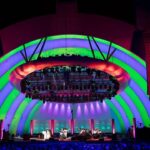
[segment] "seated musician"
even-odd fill
[[[85,129],[81,129],[81,130],[79,134],[81,135],[85,133]]]
[[[102,131],[98,129],[94,129],[93,132],[93,134],[101,134],[102,132]]]
[[[44,139],[47,140],[51,138],[51,131],[47,129],[48,130],[42,131],[43,136],[44,134]]]
[[[79,135],[83,136],[87,135],[91,135],[92,134],[90,130],[88,129],[81,129],[79,133]]]
[[[67,138],[67,134],[68,130],[66,128],[62,128],[64,129],[61,129],[60,134],[60,138],[65,139],[63,138]]]
[[[46,139],[50,139],[51,137],[51,130],[46,130]]]
[[[102,131],[98,129],[94,129],[93,132],[93,138],[98,138],[102,135]]]

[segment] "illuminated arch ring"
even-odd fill
[[[126,118],[130,123],[131,126],[132,122],[132,118],[135,117],[137,121],[142,122],[145,126],[149,126],[150,122],[150,108],[149,110],[150,104],[146,91],[147,91],[146,74],[146,66],[144,61],[140,58],[131,52],[113,43],[112,42],[112,47],[114,47],[118,50],[114,54],[112,59],[110,59],[111,62],[117,64],[129,73],[130,77],[130,82],[126,88],[120,94],[121,97],[116,96],[112,101],[105,101],[110,105],[108,106],[113,106],[113,109],[121,124],[123,128],[128,128],[128,123],[124,122]],[[17,100],[18,92],[10,83],[9,78],[10,72],[14,70],[19,65],[24,63],[21,56],[19,52],[23,50],[23,45],[5,55],[0,60],[0,68],[3,68],[0,73],[1,78],[0,79],[0,88],[1,92],[0,106],[1,104],[0,111],[0,117],[1,119],[5,118],[9,108],[13,107],[13,103]],[[58,36],[50,36],[47,41],[42,56],[49,56],[66,52],[66,40],[67,42],[67,51],[87,56],[92,56],[89,47],[88,41],[86,36],[74,35],[60,35]],[[30,115],[26,119],[26,123],[21,121],[20,112],[24,117],[25,109],[21,108],[20,111],[16,111],[16,115],[9,116],[13,119],[13,124],[12,127],[17,126],[18,122],[16,122],[16,119],[20,120],[21,124],[25,123],[25,127],[29,128],[29,121],[32,117],[31,116],[38,108],[34,109]],[[102,52],[106,55],[110,42],[99,38],[95,38],[99,46],[102,47]],[[27,51],[29,58],[33,51],[33,47],[37,47],[36,46],[40,40],[40,39],[33,41],[25,44]],[[121,112],[118,108],[123,108],[123,110],[127,116],[123,116]],[[94,52],[97,54],[98,51],[96,47],[94,47]],[[110,102],[116,102],[120,105],[116,105]],[[126,103],[126,108],[125,106],[122,102]],[[100,58],[98,54],[96,58]],[[129,112],[133,112],[131,116]],[[120,98],[124,99],[121,102]],[[7,101],[7,106],[5,102],[5,101]],[[32,59],[35,60],[35,57]],[[58,50],[57,52],[56,54],[56,50]],[[8,122],[11,124],[12,122]],[[59,47],[58,45],[59,42]]]

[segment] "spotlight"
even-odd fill
[[[88,68],[86,71],[89,76],[91,74],[91,70]]]
[[[55,72],[53,67],[52,69],[51,67],[51,72],[54,73]]]
[[[76,72],[76,68],[74,66],[72,67],[71,68],[71,72]]]
[[[57,74],[59,71],[59,67],[56,67],[55,69]]]
[[[48,69],[46,68],[44,69],[43,70],[43,75],[46,75],[48,73]]]
[[[78,73],[81,73],[81,67],[78,67],[77,71],[78,69]]]
[[[80,84],[79,88],[82,92],[83,89],[82,84],[81,86]]]

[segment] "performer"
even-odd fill
[[[86,132],[86,130],[85,129],[81,129],[79,134],[84,136]]]
[[[44,139],[47,140],[51,138],[51,131],[47,129],[48,130],[42,131],[43,136],[44,134]]]
[[[94,129],[96,130],[93,130],[93,138],[98,138],[102,135],[102,131],[98,129]]]
[[[93,134],[101,134],[102,132],[102,131],[98,129],[94,129],[93,132]]]
[[[61,129],[60,134],[60,138],[64,138],[62,139],[67,138],[67,134],[68,130],[66,128],[62,128],[64,129]]]
[[[52,130],[46,130],[46,139],[50,139],[51,137],[51,132],[50,131]]]

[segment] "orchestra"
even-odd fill
[[[92,138],[99,137],[102,133],[102,131],[98,129],[95,129],[92,131],[88,129],[81,129],[80,127],[79,132],[79,133],[75,135],[77,136],[72,135],[72,137],[81,138],[81,137],[84,138],[89,137],[87,138]],[[68,133],[71,131],[66,128],[62,128],[59,133],[59,139],[62,140],[69,138],[68,135]],[[52,138],[51,130],[47,129],[48,130],[42,131],[43,139],[46,140],[50,140],[48,139]]]

